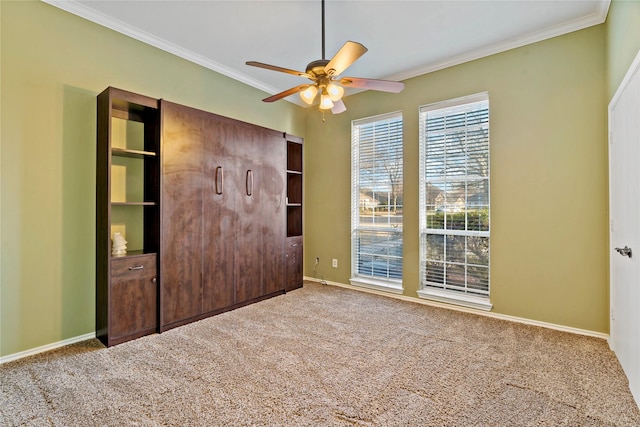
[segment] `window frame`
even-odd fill
[[[421,298],[459,305],[467,307],[489,311],[493,307],[490,301],[491,239],[490,235],[491,225],[491,210],[490,187],[491,180],[490,165],[490,107],[488,91],[475,94],[419,106],[419,258],[420,262],[419,275],[419,289],[416,294]],[[434,111],[450,109],[480,102],[486,102],[489,113],[489,120],[487,124],[487,176],[486,181],[487,189],[488,231],[479,231],[467,230],[469,216],[465,215],[465,230],[439,229],[428,229],[427,224],[427,197],[426,156],[427,152],[426,129],[427,114]],[[468,290],[466,274],[469,263],[465,256],[465,281],[464,290],[447,288],[446,279],[442,285],[426,281],[427,256],[426,241],[428,235],[443,235],[445,240],[448,236],[481,237],[486,237],[488,248],[487,273],[487,295],[481,295]],[[464,180],[465,189],[471,181],[465,170]],[[464,211],[466,212],[469,205],[465,200]],[[443,263],[447,264],[446,254]]]
[[[352,285],[399,294],[403,294],[403,279],[402,279],[404,264],[400,255],[401,265],[401,278],[384,278],[360,274],[358,272],[359,253],[357,245],[358,239],[358,233],[363,229],[359,226],[360,220],[360,155],[359,139],[356,133],[356,128],[363,125],[395,119],[399,119],[401,123],[401,133],[402,137],[401,148],[402,152],[401,156],[402,160],[402,178],[403,198],[404,196],[404,118],[401,110],[355,120],[351,121],[351,275],[350,282]],[[404,218],[404,211],[400,227],[400,232],[401,242],[403,242]],[[394,231],[385,229],[379,231]]]

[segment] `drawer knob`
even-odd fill
[[[129,270],[141,270],[145,267],[143,265],[139,265],[137,266],[133,266],[129,267]]]
[[[157,278],[155,277],[151,279],[151,282],[155,284],[157,282]]]

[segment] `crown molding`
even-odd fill
[[[43,2],[117,32],[152,46],[221,74],[270,94],[274,94],[279,92],[279,90],[247,76],[221,64],[211,60],[201,55],[176,45],[168,41],[136,28],[121,21],[98,12],[74,0],[40,0]]]
[[[472,51],[432,64],[388,76],[384,79],[393,80],[404,80],[437,71],[516,48],[531,44],[600,24],[605,23],[610,4],[610,0],[603,0],[598,2],[598,10],[589,15],[549,27],[543,30],[530,33],[526,35],[489,46],[485,48]]]
[[[609,8],[610,8],[611,0],[600,0],[598,3],[598,9],[593,13],[595,14],[602,17],[602,19],[601,23],[605,22],[607,17]]]
[[[272,95],[280,92],[280,90],[191,51],[185,49],[170,42],[98,12],[74,0],[41,0],[43,2],[150,45],[221,74]],[[590,27],[605,22],[610,5],[611,0],[600,0],[598,4],[598,9],[589,15],[547,28],[515,39],[511,39],[485,48],[472,51],[445,60],[384,77],[384,79],[401,81],[440,70],[530,44]],[[307,107],[301,100],[295,98],[286,100],[300,106]],[[349,92],[346,96],[358,93],[365,90],[355,90]]]

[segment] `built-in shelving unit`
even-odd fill
[[[302,208],[303,198],[303,149],[302,140],[299,138],[287,137],[287,146],[287,237],[302,236],[302,222],[303,212]]]
[[[155,99],[110,87],[97,96],[96,275],[96,335],[105,345],[110,346],[175,327],[302,287],[303,229],[303,139],[164,100]],[[126,254],[112,252],[114,233],[120,233],[127,242]]]
[[[287,230],[287,280],[286,289],[290,290],[298,288],[303,285],[303,243],[302,239],[303,231],[303,142],[301,138],[286,135],[287,152],[287,212],[286,216]]]
[[[157,304],[159,229],[159,100],[109,87],[98,96],[97,138],[96,257],[96,335],[107,347],[156,331],[157,327]],[[117,231],[128,241],[126,254],[112,255],[112,238]]]

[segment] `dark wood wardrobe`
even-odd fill
[[[162,128],[161,239],[161,262],[162,282],[160,326],[162,330],[248,302],[257,300],[284,290],[286,277],[285,231],[286,199],[286,184],[285,179],[286,159],[285,142],[281,133],[161,100]]]
[[[152,266],[126,271],[150,277],[137,280],[153,282],[155,292],[119,300],[114,288],[112,268],[101,267],[98,271],[97,293],[103,297],[96,300],[97,335],[108,346],[155,331],[159,332],[286,292],[302,286],[302,139],[290,135],[163,100],[157,100],[157,108],[151,110],[156,141],[152,167],[143,168],[144,182],[154,183],[154,202],[151,211],[158,216],[140,224],[134,219],[124,228],[131,234],[137,226],[144,236],[140,241],[154,243],[138,252],[153,254],[153,277],[149,276]],[[154,325],[138,331],[135,327],[114,341],[114,328],[123,312],[140,312],[140,306],[146,307],[145,318],[149,318],[148,310],[153,310]],[[109,219],[98,222],[98,266],[121,261],[122,257],[111,256],[111,238],[114,226]],[[110,157],[104,154],[114,150],[100,146],[111,145],[110,132],[98,133],[99,163]],[[109,187],[116,174],[105,164],[98,166],[99,184]],[[135,108],[135,95],[109,87],[105,92],[121,98],[131,96],[131,100],[115,101],[129,109]],[[112,191],[97,189],[98,198],[105,199]],[[106,95],[102,95],[103,103],[98,104],[98,116],[104,108]],[[99,209],[113,208],[110,203],[99,203]],[[123,258],[132,260],[133,252]]]

